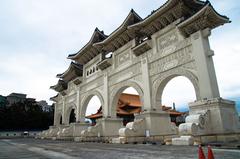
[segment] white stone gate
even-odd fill
[[[216,140],[238,139],[239,127],[239,122],[234,102],[221,99],[219,93],[212,56],[215,54],[210,47],[208,38],[211,34],[211,30],[219,26],[230,22],[228,18],[217,13],[209,2],[204,2],[196,0],[168,0],[164,5],[143,20],[138,14],[132,10],[124,21],[121,26],[108,36],[96,28],[89,42],[77,53],[69,56],[68,58],[74,61],[64,73],[57,75],[60,79],[57,85],[50,87],[59,92],[57,96],[52,98],[55,102],[55,111],[54,126],[50,128],[58,131],[58,138],[69,137],[107,137],[107,139],[120,136],[120,139],[126,141],[133,137],[137,140],[144,139],[141,137],[161,137],[158,138],[175,135],[188,136],[187,142],[191,144],[193,141],[206,142],[212,140]],[[178,76],[183,76],[189,79],[194,87],[197,101],[190,101],[190,114],[187,118],[185,123],[180,125],[178,130],[171,122],[168,114],[161,110],[163,89],[170,80]],[[116,118],[116,109],[118,100],[121,93],[128,87],[134,87],[139,94],[143,106],[142,111],[136,118],[134,122],[130,123],[124,128],[121,119]],[[84,123],[85,115],[88,102],[95,95],[99,97],[103,110],[103,118],[99,120],[97,125],[86,129],[89,125]],[[75,108],[77,123],[69,125],[69,112]],[[181,138],[172,140],[176,143],[183,140]],[[64,124],[60,125],[60,116]],[[53,132],[50,136],[54,136]]]

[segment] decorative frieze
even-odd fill
[[[151,63],[150,66],[150,74],[151,76],[155,74],[163,72],[178,66],[192,61],[193,59],[192,51],[192,47],[190,46],[183,49],[182,49],[175,53],[160,59],[156,61]]]
[[[173,32],[170,32],[164,35],[165,36],[160,36],[157,40],[158,46],[157,44],[158,48],[158,51],[164,50],[163,49],[173,45],[174,43],[178,42],[178,35],[176,31],[171,31]]]
[[[103,85],[103,79],[102,78],[98,78],[92,81],[87,83],[80,88],[81,90],[81,92],[85,92],[96,88],[102,85]]]
[[[130,67],[128,67],[128,68],[121,71],[111,76],[110,75],[109,81],[109,85],[113,85],[122,81],[130,78],[136,76],[136,75],[141,73],[141,64],[139,63],[134,65]]]
[[[118,67],[127,63],[128,62],[130,62],[132,58],[131,59],[131,55],[130,48],[123,51],[123,52],[117,55],[116,54],[115,62],[117,67]]]

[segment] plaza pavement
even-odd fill
[[[26,139],[0,139],[0,159],[176,159],[191,159],[198,158],[198,147],[190,146],[169,146],[157,144],[158,145],[144,144],[136,144],[138,145],[130,144],[121,145],[119,144],[89,143],[79,143],[68,141],[54,141],[48,140],[30,139],[24,138]],[[213,147],[213,151],[216,159],[240,159],[240,150],[236,149],[223,149]],[[207,152],[206,146],[204,150],[206,154]]]

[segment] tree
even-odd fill
[[[27,100],[23,101],[25,102],[19,102],[15,103],[8,107],[1,107],[0,110],[0,130],[41,130],[46,129],[51,125],[53,124],[53,111],[47,112],[43,112],[40,106],[35,102]]]

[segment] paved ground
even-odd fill
[[[81,143],[61,141],[52,141],[32,139],[0,139],[0,159],[118,159],[142,159],[140,158],[149,159],[191,159],[198,158],[198,147],[180,146],[173,146],[151,145],[147,144],[143,145],[135,145],[131,144],[121,145],[110,144],[94,143]],[[240,150],[236,149],[222,149],[212,148],[215,155],[215,159],[240,159]],[[204,150],[206,153],[207,151],[205,148]]]

